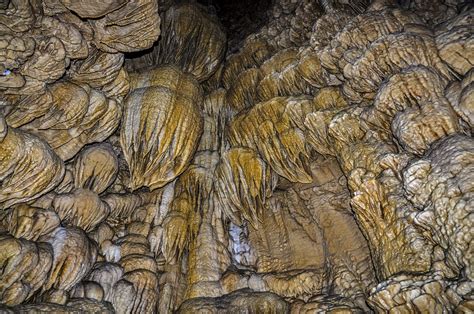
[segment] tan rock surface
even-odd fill
[[[93,14],[98,15],[102,13],[106,13],[103,18],[90,20],[90,23],[94,31],[94,42],[98,48],[109,53],[122,52],[131,52],[146,49],[151,47],[160,34],[160,17],[157,13],[158,9],[158,5],[157,1],[147,0],[139,0],[125,1],[121,0],[113,1],[98,1],[99,7],[87,1],[77,2],[75,1],[65,0],[75,6],[81,7],[83,3],[93,7]]]
[[[60,217],[53,211],[35,207],[24,204],[20,204],[13,207],[8,214],[6,223],[7,231],[16,238],[22,238],[27,240],[36,241],[42,236],[48,234],[56,229],[60,225],[61,221]]]
[[[162,187],[184,171],[195,150],[202,131],[202,122],[199,112],[202,99],[200,87],[193,78],[172,67],[157,68],[149,74],[153,77],[149,87],[139,87],[131,92],[125,101],[125,111],[121,134],[121,145],[131,172],[132,182],[132,189],[136,189],[142,186],[147,186],[152,189]],[[175,163],[175,158],[179,158],[182,162]],[[148,74],[144,72],[143,77],[148,79]],[[161,102],[154,102],[157,97]]]
[[[217,192],[224,211],[234,223],[240,225],[244,219],[252,223],[258,223],[258,221],[263,214],[265,200],[271,196],[276,182],[275,176],[265,162],[259,158],[256,152],[250,149],[242,148],[233,148],[223,154],[221,164],[218,165],[216,170],[218,179],[216,186]]]
[[[7,305],[17,305],[29,299],[35,292],[46,284],[53,262],[53,252],[52,247],[44,243],[37,244],[34,242],[22,239],[17,239],[9,235],[1,235],[0,240],[1,255],[0,253],[2,274],[0,278],[0,287],[1,303]]]
[[[96,0],[0,1],[0,312],[119,313],[438,313],[473,313],[473,246],[474,100],[473,7],[469,1],[437,0],[366,0],[348,1],[264,0],[260,1]]]
[[[49,146],[39,138],[35,136],[20,130],[8,127],[4,119],[0,115],[0,179],[2,177],[0,193],[0,207],[5,208],[17,203],[29,201],[48,192],[61,182],[64,173],[64,163],[57,157]]]

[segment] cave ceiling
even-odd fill
[[[241,0],[1,0],[0,5],[0,313],[474,313],[474,69],[474,7],[471,1],[443,0]]]

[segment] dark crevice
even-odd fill
[[[273,2],[272,0],[241,0],[237,1],[233,0],[199,0],[198,2],[204,5],[214,7],[216,13],[226,30],[228,38],[228,47],[232,50],[236,49],[241,42],[249,35],[256,32],[268,21],[268,17],[267,13],[272,6]]]

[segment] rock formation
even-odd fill
[[[469,313],[474,311],[474,138],[474,7],[470,1],[436,0],[273,0],[254,1],[184,0],[8,0],[0,3],[0,311],[7,313],[63,312],[118,313]]]

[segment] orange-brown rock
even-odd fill
[[[154,189],[161,187],[175,178],[184,171],[197,146],[202,130],[202,119],[199,112],[202,100],[202,91],[193,77],[185,74],[174,67],[164,67],[141,73],[140,78],[145,81],[150,80],[148,83],[138,84],[125,101],[125,109],[121,132],[121,145],[131,172],[131,188],[135,189],[144,186]]]
[[[0,116],[0,178],[2,178],[0,185],[0,206],[2,209],[10,207],[11,205],[32,200],[48,192],[61,182],[64,172],[64,164],[48,145],[43,141],[37,137],[28,133],[8,126],[2,116]]]
[[[466,313],[474,312],[473,283],[474,101],[473,8],[471,1],[433,0],[321,0],[204,1],[170,0],[9,0],[0,2],[0,312],[133,313]]]

